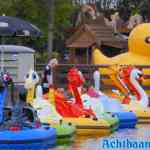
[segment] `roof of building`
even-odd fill
[[[31,48],[26,47],[24,46],[10,45],[0,45],[0,52],[4,51],[2,52],[13,53],[33,53],[36,51]]]
[[[113,29],[105,24],[104,17],[105,16],[101,15],[95,20],[91,21],[85,23],[80,26],[79,27],[77,30],[66,42],[67,47],[74,48],[85,48],[89,47],[93,44],[96,43],[100,46],[102,45],[119,48],[127,48],[127,40],[126,40],[122,38],[117,38],[114,34]]]

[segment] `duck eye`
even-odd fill
[[[34,72],[32,75],[33,80],[37,79],[36,78],[36,74]]]
[[[147,37],[145,40],[146,43],[150,44],[150,37]]]
[[[28,75],[27,73],[26,78],[29,78],[29,74]]]

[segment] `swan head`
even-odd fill
[[[135,27],[130,34],[128,41],[129,52],[131,52],[137,54],[141,56],[150,57],[150,23],[144,23],[142,24],[141,24]]]
[[[67,80],[68,78],[69,83],[77,87],[78,87],[84,84],[85,80],[83,74],[76,68],[71,68],[68,73],[67,76]]]
[[[28,89],[34,88],[39,82],[39,80],[40,80],[38,75],[37,72],[31,69],[26,75],[25,78],[25,88]]]
[[[141,81],[143,74],[143,72],[139,69],[132,66],[124,66],[122,67],[121,67],[119,72],[119,76],[124,79],[130,79],[128,78],[132,79],[136,79],[137,81]]]
[[[84,108],[89,109],[91,107],[91,103],[89,95],[85,94],[84,93],[81,97],[83,104]]]
[[[130,74],[130,78],[135,79],[138,81],[141,81],[143,75],[142,71],[136,68],[133,68]]]

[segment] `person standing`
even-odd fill
[[[48,79],[48,81],[49,85],[53,85],[53,69],[57,64],[58,66],[58,60],[55,58],[53,58],[49,61],[48,66],[50,70],[47,77]]]
[[[54,59],[51,59],[47,65],[46,65],[43,76],[42,84],[43,90],[43,94],[45,94],[49,92],[49,87],[53,86],[53,68],[58,64],[58,60],[56,58],[52,58]]]

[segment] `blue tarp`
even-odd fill
[[[4,91],[0,92],[0,123],[2,123],[3,119],[3,112],[5,101],[5,99],[7,95],[7,89],[4,89]]]

